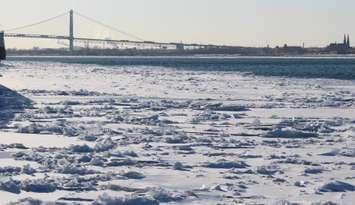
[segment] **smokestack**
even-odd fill
[[[2,31],[0,31],[0,60],[5,60],[6,58],[6,51],[5,47],[4,32]]]

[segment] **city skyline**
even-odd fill
[[[39,21],[71,9],[78,11],[120,29],[136,35],[146,40],[169,42],[183,42],[225,44],[232,45],[260,47],[268,45],[273,46],[286,44],[301,46],[304,42],[306,47],[320,47],[336,41],[341,42],[343,33],[355,36],[355,27],[350,26],[355,15],[351,8],[355,7],[355,2],[350,0],[334,1],[336,0],[314,1],[301,0],[296,2],[276,0],[267,1],[253,0],[247,2],[239,0],[225,0],[221,1],[209,0],[196,0],[192,2],[186,0],[174,1],[152,0],[148,2],[137,0],[130,1],[118,0],[91,1],[89,5],[85,0],[73,0],[51,1],[37,0],[25,1],[14,0],[3,3],[6,8],[0,14],[0,19],[7,19],[0,21],[0,29],[7,29]],[[83,19],[77,18],[75,22],[75,30],[77,36],[88,35],[92,37],[109,37],[119,39],[124,39],[128,37],[107,31],[103,28],[90,26]],[[68,18],[61,18],[51,24],[44,24],[36,28],[30,29],[28,33],[60,34],[65,35],[68,31],[67,24]],[[55,46],[57,42],[46,40],[27,40],[9,39],[6,44],[10,47],[26,48],[36,46],[50,47]],[[18,15],[12,11],[17,11]]]

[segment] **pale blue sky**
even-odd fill
[[[348,33],[355,38],[355,0],[349,0],[1,0],[0,24],[2,29],[14,27],[35,22],[59,14],[72,8],[79,12],[123,30],[127,31],[148,40],[171,42],[175,41],[239,45],[246,46],[264,46],[268,44],[272,46],[285,44],[300,45],[304,42],[308,46],[321,46],[332,41],[341,41],[343,33]],[[80,36],[122,38],[128,38],[109,31],[101,27],[90,24],[82,19],[76,18],[76,34]],[[66,34],[68,29],[66,25],[68,18],[61,18],[49,24],[45,24],[35,28],[21,31],[25,33]],[[8,47],[16,47],[49,46],[57,43],[52,41],[45,41],[11,40],[7,42]]]

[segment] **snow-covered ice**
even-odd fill
[[[109,66],[47,62],[11,61],[1,66],[0,91],[0,191],[1,204],[64,204],[121,205],[189,204],[354,204],[355,195],[355,82],[345,80],[288,78],[284,77],[263,77],[237,72],[177,70],[170,68],[142,66]]]

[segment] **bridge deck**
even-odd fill
[[[96,42],[114,43],[127,44],[133,45],[160,46],[175,46],[194,47],[215,48],[231,48],[234,46],[226,46],[206,44],[196,44],[174,43],[175,42],[168,43],[162,42],[146,41],[142,41],[120,40],[107,39],[89,38],[74,38],[75,41]],[[26,38],[47,39],[66,40],[70,40],[70,37],[68,36],[53,35],[33,34],[10,33],[5,33],[4,37],[11,38]]]

